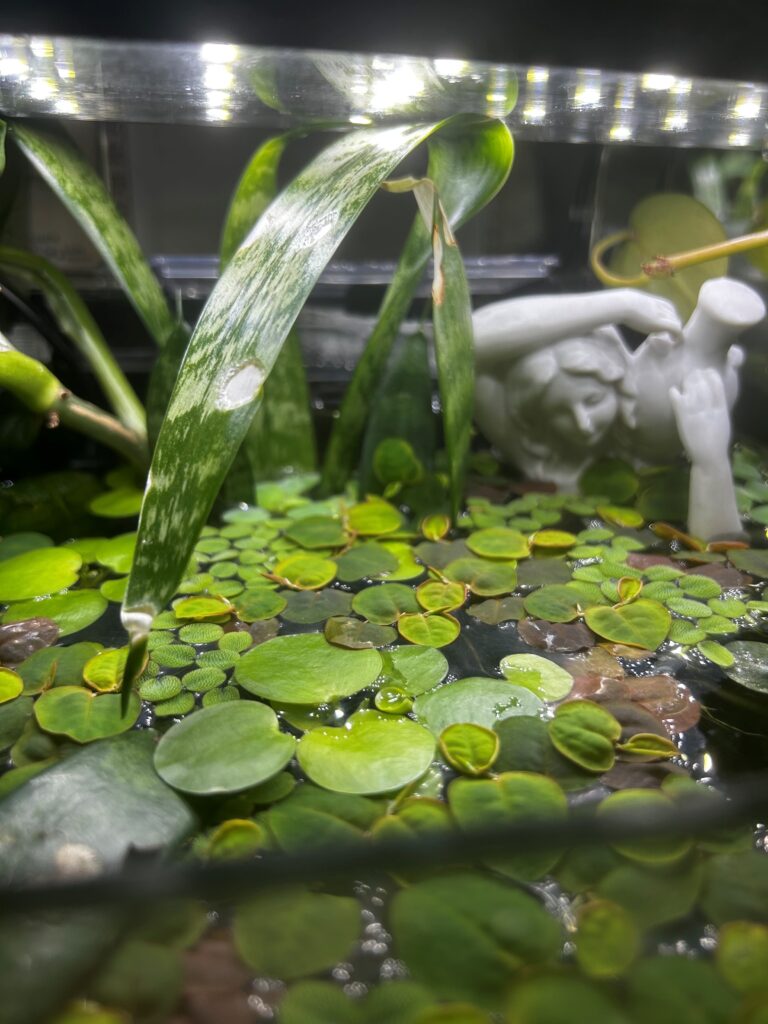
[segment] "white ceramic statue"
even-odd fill
[[[672,304],[638,289],[617,289],[591,293],[514,298],[488,305],[473,313],[477,374],[475,417],[481,430],[507,460],[518,466],[528,479],[552,481],[565,490],[574,488],[581,471],[599,455],[618,455],[637,463],[664,464],[684,449],[691,462],[688,529],[703,540],[741,533],[729,461],[730,413],[738,394],[738,371],[744,352],[733,343],[739,334],[765,317],[764,302],[753,289],[730,278],[718,278],[703,285],[696,308],[684,328]],[[645,341],[632,352],[615,326],[619,323],[648,334]]]

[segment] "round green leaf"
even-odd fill
[[[0,705],[12,700],[19,696],[24,690],[24,681],[18,673],[6,667],[0,666]]]
[[[468,548],[475,554],[483,558],[505,560],[515,560],[528,557],[529,553],[529,545],[528,538],[521,532],[503,527],[492,527],[486,529],[482,529],[470,535],[466,542]]]
[[[348,958],[360,932],[360,907],[354,898],[298,890],[280,890],[262,895],[237,908],[234,923],[234,942],[239,954],[247,965],[259,975],[290,980],[323,971]]]
[[[135,694],[130,695],[127,709],[123,714],[120,694],[95,694],[80,686],[59,686],[44,692],[34,703],[34,713],[39,726],[47,732],[67,736],[79,743],[86,743],[125,732],[134,725],[140,709],[140,702]]]
[[[448,661],[439,649],[416,645],[402,645],[390,651],[382,652],[383,667],[382,673],[388,683],[403,689],[406,693],[413,697],[432,689],[440,684],[448,673]]]
[[[502,823],[508,824],[530,822],[563,822],[567,816],[567,802],[564,792],[556,782],[546,776],[527,772],[509,772],[487,780],[460,779],[450,785],[448,792],[450,808],[460,827],[468,831],[490,827]],[[556,847],[537,851],[516,850],[510,855],[487,862],[496,869],[517,879],[530,881],[541,877],[549,871],[560,858],[562,851]]]
[[[418,697],[414,704],[414,714],[438,737],[449,725],[457,723],[472,723],[491,728],[496,722],[515,715],[537,715],[543,707],[542,701],[529,689],[515,685],[505,680],[477,677],[470,677],[448,683]]]
[[[123,518],[138,515],[143,499],[143,491],[135,487],[123,487],[107,491],[93,498],[88,505],[89,510],[96,515],[107,518]]]
[[[451,526],[451,522],[448,516],[439,513],[425,516],[421,521],[420,528],[423,536],[429,541],[439,541],[447,534]]]
[[[475,594],[482,597],[493,597],[507,594],[514,590],[517,584],[516,562],[494,562],[476,558],[465,557],[452,561],[445,567],[444,574],[448,580],[466,585]]]
[[[525,611],[534,618],[540,619],[551,622],[570,622],[579,615],[579,605],[583,599],[579,592],[564,584],[551,584],[542,586],[525,597],[523,601]]]
[[[616,502],[624,502],[633,496],[637,491],[639,484],[638,477],[631,465],[621,460],[607,458],[596,461],[583,472],[579,481],[579,488],[582,494],[604,495]]]
[[[351,695],[372,684],[381,672],[382,658],[376,650],[348,650],[329,644],[320,633],[277,636],[254,648],[241,657],[235,669],[235,680],[248,691],[266,699],[295,704],[317,704],[329,702]]]
[[[241,621],[252,622],[268,619],[282,613],[287,603],[286,597],[282,594],[265,587],[260,587],[252,589],[247,589],[236,597],[233,602],[237,616]]]
[[[416,779],[426,771],[434,757],[435,739],[428,730],[407,719],[383,716],[374,711],[359,711],[341,728],[320,728],[304,735],[298,746],[298,759],[303,770],[312,781],[324,788],[343,793],[366,794],[384,793],[401,788]]]
[[[343,582],[353,582],[366,577],[373,577],[394,572],[398,567],[398,559],[395,554],[387,550],[383,546],[371,541],[356,544],[343,554],[336,557],[338,579]]]
[[[301,590],[317,590],[323,588],[335,578],[337,569],[336,563],[328,559],[309,554],[294,554],[278,562],[273,569],[273,575],[291,586]]]
[[[306,516],[294,523],[285,531],[284,536],[305,549],[323,549],[340,547],[346,544],[348,540],[348,536],[339,520],[323,516]]]
[[[403,614],[397,621],[397,628],[402,637],[412,643],[428,647],[439,648],[446,646],[453,642],[460,635],[460,626],[457,620],[451,615],[419,613]]]
[[[696,647],[697,651],[710,661],[723,668],[730,668],[735,662],[735,658],[733,653],[726,647],[713,640],[708,640],[701,638]]]
[[[163,675],[144,680],[139,687],[139,696],[143,699],[154,703],[170,700],[178,695],[182,689],[182,681],[177,677],[170,675]]]
[[[178,635],[183,644],[205,644],[217,642],[224,635],[224,631],[220,625],[212,623],[200,622],[202,623],[191,623],[182,627],[179,631]]]
[[[768,975],[768,928],[763,925],[746,921],[733,921],[725,924],[720,930],[716,954],[717,966],[729,985],[738,992],[747,993],[765,989]]]
[[[457,583],[447,583],[435,580],[423,582],[416,590],[416,597],[419,604],[428,612],[447,612],[461,607],[466,600],[467,592],[464,585]]]
[[[499,739],[496,733],[482,726],[470,723],[456,723],[444,729],[439,738],[440,751],[448,764],[458,772],[471,776],[479,776],[485,774],[491,767],[499,754]]]
[[[693,844],[691,839],[676,837],[660,837],[630,840],[613,843],[613,848],[630,859],[641,863],[660,864],[674,863],[686,855]],[[674,805],[667,795],[658,790],[636,789],[627,789],[614,793],[602,801],[598,808],[598,815],[608,817],[615,815],[627,816],[634,812],[641,814],[670,811]]]
[[[502,659],[499,666],[503,674],[510,682],[530,689],[545,702],[559,701],[566,697],[573,687],[573,678],[570,673],[552,661],[541,656],[528,654],[512,654]]]
[[[174,613],[178,619],[197,621],[205,621],[213,619],[218,619],[223,616],[228,616],[233,610],[232,604],[225,598],[207,595],[187,597],[175,602],[173,606]]]
[[[535,532],[531,535],[530,542],[532,546],[550,549],[560,549],[572,547],[576,542],[576,537],[571,533],[563,530],[543,529]]]
[[[732,663],[723,667],[726,674],[730,679],[742,686],[761,693],[768,693],[768,643],[757,641],[735,641],[727,645],[726,649],[732,658]]]
[[[375,708],[383,713],[394,714],[406,714],[411,710],[413,702],[411,697],[403,690],[398,687],[392,686],[383,686],[377,692],[374,699]]]
[[[409,442],[402,438],[384,438],[377,446],[373,456],[373,470],[378,480],[383,484],[399,483],[404,484],[418,483],[424,476],[424,468]]]
[[[237,792],[265,781],[278,773],[292,758],[295,746],[294,738],[280,731],[278,720],[272,709],[258,702],[245,701],[223,704],[201,710],[173,726],[162,738],[155,751],[154,762],[157,772],[166,783],[183,792],[204,795]]]
[[[470,605],[466,610],[467,614],[489,625],[496,625],[509,621],[520,621],[525,615],[522,597],[509,597],[500,599],[489,599]]]
[[[34,601],[19,602],[12,605],[4,612],[2,619],[3,623],[15,622],[38,616],[50,619],[58,625],[61,638],[84,629],[99,619],[108,607],[108,602],[101,594],[93,590],[74,590],[66,593]]]
[[[83,678],[86,685],[97,692],[102,693],[119,690],[121,686],[128,654],[128,646],[117,649],[109,649],[99,652],[86,663],[83,669]]]
[[[576,958],[583,972],[593,978],[602,979],[618,977],[626,971],[638,954],[640,947],[640,933],[630,914],[621,905],[605,900],[591,900],[580,908],[577,915]]]
[[[669,612],[655,601],[641,598],[632,603],[619,607],[593,607],[586,610],[584,617],[587,624],[598,635],[613,642],[655,651],[666,638],[670,626],[671,618]]]
[[[0,539],[0,562],[8,559],[35,549],[53,546],[53,540],[45,534],[30,531],[13,533],[8,534]]]
[[[283,594],[286,600],[286,606],[280,614],[285,621],[302,624],[315,624],[324,621],[333,616],[346,615],[351,611],[352,595],[343,590],[333,589],[326,589],[317,591],[291,591]]]
[[[203,693],[216,688],[226,681],[226,674],[221,668],[215,667],[198,668],[184,674],[180,681],[180,685],[185,689],[192,692]],[[175,677],[163,676],[163,680]]]
[[[175,694],[175,696],[155,703],[154,708],[154,715],[159,718],[170,717],[179,717],[187,714],[193,710],[195,702],[193,694],[188,692]]]
[[[324,630],[324,636],[329,642],[339,646],[351,649],[360,649],[384,647],[395,642],[397,638],[396,631],[389,626],[380,625],[351,617],[340,616],[328,618]]]
[[[377,536],[391,533],[399,529],[402,524],[402,517],[396,508],[387,502],[379,499],[373,499],[352,506],[347,515],[347,522],[350,529],[361,536]]]
[[[533,896],[517,887],[477,874],[467,872],[440,876],[408,886],[394,895],[389,917],[396,955],[408,964],[413,980],[426,984],[440,999],[456,1001],[465,1000],[489,1010],[496,1009],[509,990],[511,969],[518,965],[539,965],[555,961],[560,955],[562,940],[560,925]],[[615,1023],[597,1014],[576,1018],[580,1021]],[[485,785],[481,782],[467,785]]]
[[[612,767],[615,759],[614,745],[621,735],[621,726],[614,716],[600,706],[589,701],[577,700],[560,705],[549,725],[549,735],[554,746],[561,754],[581,767],[593,772],[606,772]]]
[[[34,652],[16,669],[24,680],[25,692],[32,694],[37,693],[51,685],[79,685],[83,679],[83,669],[86,663],[103,648],[100,644],[93,642],[82,642],[71,645],[51,647]]]
[[[52,547],[34,549],[0,561],[0,603],[19,601],[54,593],[71,586],[76,582],[83,561],[80,554],[68,548]]]
[[[596,1024],[628,1024],[626,1016],[615,1007],[606,994],[579,978],[565,974],[545,975],[524,980],[515,985],[508,1003],[506,1020],[519,1024],[573,1024],[577,1021]],[[650,1017],[643,1020],[654,1020]]]
[[[419,612],[419,606],[413,588],[400,583],[384,583],[377,585],[367,586],[352,598],[352,609],[359,615],[374,623],[388,625],[395,622],[401,614]]]
[[[127,587],[128,577],[125,576],[118,579],[107,580],[100,586],[99,590],[103,597],[110,601],[117,603],[121,603],[124,599]]]

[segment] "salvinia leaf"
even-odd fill
[[[46,260],[32,253],[3,246],[0,249],[0,267],[15,277],[33,286],[41,292],[59,327],[87,360],[111,406],[123,424],[140,434],[144,434],[146,427],[144,410],[133,389],[117,363],[89,310],[66,276]]]
[[[370,405],[382,375],[392,347],[432,251],[430,232],[419,215],[415,219],[391,282],[384,297],[377,322],[346,391],[339,416],[334,422],[323,470],[322,490],[328,494],[341,490],[355,466]],[[435,184],[452,229],[460,226],[490,201],[504,184],[511,169],[514,152],[512,137],[503,122],[475,117],[453,119],[449,129],[430,138],[427,177]]]
[[[156,342],[162,347],[174,331],[176,323],[158,282],[146,260],[133,233],[113,202],[100,178],[68,141],[47,128],[31,127],[28,123],[14,122],[10,126],[10,136],[78,222],[107,264]]]
[[[264,387],[258,411],[247,433],[224,487],[227,504],[253,498],[255,482],[264,479],[273,479],[289,467],[301,471],[313,471],[316,464],[315,441],[309,395],[299,339],[294,329],[289,336]],[[236,186],[227,215],[221,243],[221,266],[223,270],[277,193],[277,177],[280,161],[287,144],[297,133],[289,132],[267,140],[255,153]]]
[[[361,130],[333,142],[281,193],[258,222],[217,283],[193,332],[156,446],[140,518],[138,542],[122,615],[134,647],[125,678],[140,664],[151,620],[173,594],[213,500],[253,417],[255,401],[293,323],[331,255],[383,180],[409,152],[440,128],[441,123]]]

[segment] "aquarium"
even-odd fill
[[[542,1024],[681,1020],[757,1024],[768,1014],[768,874],[765,779],[768,734],[768,438],[765,427],[768,266],[767,85],[646,73],[245,47],[228,43],[146,44],[0,35],[0,951],[2,1024],[280,1021],[284,1024]]]

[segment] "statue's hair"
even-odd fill
[[[589,336],[565,339],[537,352],[523,356],[512,363],[506,376],[506,396],[508,413],[517,422],[528,420],[526,412],[538,403],[552,381],[560,374],[577,377],[592,377],[605,384],[613,386],[617,393],[623,421],[631,427],[635,424],[634,410],[636,390],[629,376],[630,355],[618,334],[612,329],[598,329]]]

